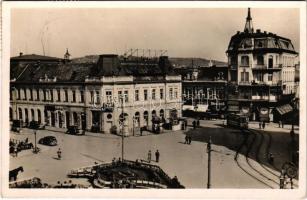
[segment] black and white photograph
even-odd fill
[[[203,193],[217,189],[260,189],[267,192],[297,192],[301,195],[305,194],[306,180],[306,126],[305,122],[306,68],[306,35],[301,34],[306,30],[306,2],[286,5],[278,2],[272,5],[245,4],[237,6],[208,5],[203,2],[200,7],[174,3],[164,7],[163,2],[143,7],[135,4],[108,6],[76,6],[72,6],[20,6],[9,6],[8,18],[3,18],[8,30],[4,31],[5,43],[2,74],[2,100],[2,127],[7,126],[2,133],[3,161],[3,186],[8,191],[49,191],[88,191],[144,191],[135,189],[156,189],[182,192],[186,189],[197,189]],[[217,191],[217,196],[224,195]]]

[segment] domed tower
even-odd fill
[[[64,55],[64,60],[70,60],[70,56],[71,56],[69,52],[68,53],[68,49],[67,47],[66,53]]]
[[[298,59],[298,54],[295,50],[291,40],[266,31],[262,32],[259,28],[254,32],[250,8],[249,8],[243,33],[239,31],[231,37],[226,53],[228,57],[228,65],[229,75],[228,79],[229,83],[228,98],[228,112],[239,113],[249,115],[251,120],[269,121],[273,120],[272,109],[278,106],[278,102],[283,92],[289,83],[290,78],[287,76],[291,76],[293,69],[293,86],[294,88],[295,65]]]

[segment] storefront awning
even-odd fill
[[[283,115],[292,111],[293,111],[293,109],[291,105],[290,104],[286,104],[278,107],[276,107],[276,110],[280,113],[278,114]]]

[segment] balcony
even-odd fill
[[[278,71],[282,69],[282,65],[278,64],[280,65],[276,65],[270,68],[266,65],[254,65],[252,68],[252,70],[259,71]]]

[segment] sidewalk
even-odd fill
[[[270,122],[265,124],[265,129],[259,129],[259,122],[255,121],[250,121],[249,124],[249,128],[255,129],[258,130],[262,130],[274,132],[281,132],[290,133],[291,129],[292,129],[292,125],[284,125],[284,128],[279,127],[279,124],[277,123]],[[299,134],[299,128],[298,126],[294,126],[294,130],[295,134]]]

